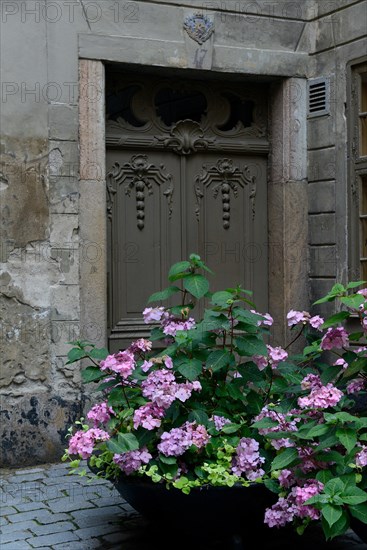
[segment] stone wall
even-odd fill
[[[93,162],[81,168],[93,173],[80,178],[79,157],[79,102],[100,102],[103,86],[79,88],[79,60],[83,58],[123,63],[130,67],[159,66],[175,69],[210,70],[223,76],[226,72],[277,79],[292,77],[331,76],[336,89],[331,116],[309,120],[309,159],[310,163],[309,194],[311,300],[315,298],[336,278],[345,277],[346,269],[345,214],[346,173],[345,164],[345,63],[361,53],[365,1],[289,1],[186,0],[183,8],[180,1],[72,0],[5,0],[0,4],[2,81],[0,105],[2,119],[0,161],[1,253],[1,346],[2,464],[14,466],[57,460],[64,448],[66,428],[84,407],[79,368],[64,366],[68,349],[67,342],[80,336],[98,342],[104,341],[105,331],[103,319],[84,316],[86,289],[80,287],[80,277],[97,277],[103,270],[104,244],[97,231],[93,239],[84,233],[83,213],[89,208],[100,208],[95,202],[85,202],[80,210],[80,193],[85,181],[98,181],[105,168]],[[205,61],[201,61],[182,27],[184,17],[201,7],[213,19],[216,30]],[[299,105],[306,104],[304,94]]]

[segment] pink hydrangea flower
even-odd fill
[[[100,363],[100,368],[102,371],[109,370],[118,374],[125,379],[132,374],[135,368],[135,362],[133,353],[127,350],[111,355],[107,356],[107,358]]]
[[[288,355],[288,354],[285,350],[280,347],[273,347],[269,345],[267,345],[268,352],[269,356],[269,362],[273,369],[275,369],[279,363],[287,359]]]
[[[356,458],[356,464],[357,466],[362,468],[367,466],[367,446],[363,446],[360,452],[357,453]]]
[[[295,482],[295,477],[292,471],[287,469],[285,469],[280,472],[278,479],[280,486],[287,488],[291,487]]]
[[[311,373],[306,376],[301,382],[301,388],[304,390],[310,389],[319,388],[322,386],[322,382],[320,376]]]
[[[322,408],[322,409],[334,406],[341,400],[343,396],[343,392],[342,392],[330,383],[325,386],[319,386],[311,388],[311,393],[307,396],[298,398],[298,405],[302,408]]]
[[[263,317],[265,318],[258,321],[257,322],[257,326],[272,326],[274,321],[272,317],[269,313],[265,313],[265,314],[257,312],[256,310],[249,310],[252,311],[250,312]]]
[[[163,358],[164,362],[166,368],[171,369],[173,369],[173,362],[171,358],[167,355],[166,354]]]
[[[348,334],[343,327],[337,327],[335,328],[329,328],[324,336],[321,341],[321,349],[326,350],[330,350],[334,348],[340,349],[344,346],[348,345],[349,341],[348,338]]]
[[[223,416],[216,415],[212,415],[214,416],[210,419],[214,422],[215,427],[217,431],[221,431],[224,425],[231,423],[231,421]]]
[[[362,295],[363,297],[367,299],[367,288],[363,288],[365,289],[358,290],[357,293],[358,294]]]
[[[167,313],[164,308],[164,307],[160,306],[162,307],[150,308],[145,308],[143,312],[144,322],[147,324],[161,321],[166,315],[167,317]]]
[[[316,329],[320,329],[320,326],[324,323],[324,319],[321,317],[317,315],[310,318],[309,322],[312,327]]]
[[[152,348],[152,342],[146,339],[142,338],[141,338],[132,343],[129,347],[129,351],[133,352],[131,353],[136,353],[140,351],[143,352],[147,352],[151,350]]]
[[[91,409],[87,414],[87,419],[94,421],[94,427],[97,427],[99,423],[106,423],[111,417],[114,413],[113,409],[107,405],[107,401],[99,404],[94,405]]]
[[[80,455],[84,459],[88,459],[92,454],[96,443],[101,441],[105,441],[109,439],[110,435],[106,432],[98,428],[92,428],[86,431],[78,431],[70,438],[68,450],[69,454],[74,455]]]
[[[305,322],[309,321],[311,315],[307,312],[303,311],[290,310],[287,315],[287,318],[288,326],[291,327],[301,322]]]
[[[268,358],[264,356],[258,355],[256,355],[252,357],[252,361],[256,364],[260,371],[264,370],[268,365]]]
[[[242,438],[239,443],[236,450],[236,454],[233,459],[232,464],[232,473],[240,477],[243,473],[248,480],[252,481],[264,475],[264,470],[259,466],[266,461],[264,458],[260,456],[259,449],[259,444],[255,439],[249,438]]]
[[[151,459],[152,459],[152,455],[148,451],[146,447],[144,447],[141,449],[120,454],[115,454],[113,458],[113,462],[118,465],[121,470],[127,475],[129,475],[137,471],[144,464],[148,464]]]
[[[165,409],[162,407],[160,407],[156,404],[151,402],[142,406],[135,410],[133,420],[135,429],[141,426],[148,430],[152,430],[161,426],[161,419],[162,419],[165,413]]]
[[[335,366],[340,366],[344,369],[346,369],[348,367],[348,363],[342,358],[338,358],[333,364]]]
[[[173,318],[168,321],[168,322],[164,324],[163,329],[164,334],[171,336],[175,336],[178,331],[187,330],[194,328],[196,324],[194,319],[190,318],[184,321],[177,319]]]
[[[277,502],[272,507],[267,509],[265,513],[265,518],[264,522],[270,527],[281,527],[292,521],[297,517],[301,518],[308,517],[314,520],[320,519],[320,511],[312,506],[303,504],[311,497],[321,492],[323,488],[323,484],[315,480],[307,480],[303,487],[294,487],[291,492],[286,498],[280,497]]]
[[[352,394],[357,393],[363,390],[364,390],[366,385],[364,380],[361,378],[357,378],[349,383],[347,386],[346,390],[347,394]]]
[[[283,497],[280,497],[276,503],[270,508],[266,509],[264,521],[269,527],[284,527],[287,523],[292,522],[296,512],[296,506]]]
[[[266,435],[270,433],[283,432],[287,431],[290,432],[298,430],[297,424],[300,420],[300,418],[274,411],[265,406],[261,411],[254,419],[255,423],[265,418],[269,418],[278,424],[268,428],[262,428],[258,430],[261,435]],[[273,447],[278,450],[282,448],[293,447],[295,442],[288,438],[281,438],[279,439],[271,439],[270,442]]]
[[[161,442],[157,446],[159,451],[166,456],[180,456],[194,444],[199,449],[205,446],[209,442],[210,437],[203,425],[198,425],[194,422],[187,422],[178,428],[174,428],[168,432],[164,432],[161,437]]]
[[[146,373],[147,372],[148,372],[153,365],[153,362],[148,360],[149,361],[145,360],[141,366],[141,370]]]

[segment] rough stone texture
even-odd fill
[[[312,214],[324,212],[335,212],[336,203],[335,192],[335,182],[313,182],[308,185],[308,203],[309,213]]]
[[[318,244],[335,244],[335,239],[336,235],[335,230],[335,214],[319,214],[317,215],[311,215],[309,218],[309,242],[311,245]]]

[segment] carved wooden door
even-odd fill
[[[236,83],[222,84],[133,76],[118,78],[111,78],[107,99],[108,118],[106,136],[107,143],[108,263],[109,346],[114,351],[127,346],[132,339],[147,336],[149,328],[143,323],[141,313],[150,294],[167,286],[166,275],[171,264],[197,252],[215,272],[214,291],[237,284],[254,291],[254,299],[260,310],[266,310],[267,304],[268,257],[267,250],[267,180],[266,175],[268,146],[266,121],[267,97],[265,88]]]

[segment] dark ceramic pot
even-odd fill
[[[356,533],[363,542],[367,543],[367,524],[366,524],[355,518],[351,518],[351,526],[352,530]]]

